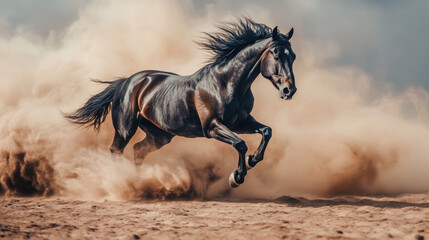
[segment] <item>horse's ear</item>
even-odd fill
[[[273,40],[278,40],[279,39],[278,32],[278,27],[277,26],[275,27],[274,28],[272,32],[272,36]]]
[[[293,35],[294,31],[294,28],[290,28],[292,29],[286,34],[286,37],[290,40]]]

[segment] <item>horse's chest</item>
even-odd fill
[[[225,125],[229,127],[233,127],[237,125],[243,121],[247,118],[251,110],[247,108],[246,105],[241,102],[237,101],[231,103],[224,106],[224,111],[222,119]]]

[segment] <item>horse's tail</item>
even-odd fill
[[[80,108],[73,112],[69,114],[64,114],[65,117],[73,123],[85,126],[93,126],[96,131],[99,131],[100,125],[104,122],[106,117],[110,110],[112,102],[116,92],[120,89],[123,84],[128,78],[122,78],[114,81],[107,81],[91,80],[98,83],[109,84],[109,86],[101,92],[93,96]]]

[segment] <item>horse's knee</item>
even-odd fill
[[[120,149],[116,147],[113,145],[110,147],[110,151],[112,155],[121,155],[123,153],[123,149]]]
[[[153,137],[151,135],[147,135],[143,141],[138,142],[133,145],[133,150],[136,151],[143,150],[141,149],[147,148],[147,146],[153,145]]]
[[[152,151],[156,150],[156,148],[151,138],[146,137],[144,140],[133,145],[134,155],[134,159],[141,159],[145,158],[146,155]]]
[[[143,158],[149,153],[161,148],[163,146],[167,144],[171,141],[171,138],[168,138],[154,137],[150,135],[147,135],[145,139],[142,141],[135,144],[134,144],[133,148],[135,156],[135,158]]]
[[[154,143],[155,145],[158,149],[171,142],[172,138],[168,138],[165,137],[161,138],[155,138]]]
[[[246,153],[248,149],[247,146],[243,140],[240,140],[233,144],[233,146],[239,153],[244,154]]]
[[[139,142],[135,144],[134,143],[133,148],[134,152],[138,152],[140,150],[144,147],[144,143],[140,142]]]
[[[267,139],[267,140],[271,138],[272,134],[272,130],[271,128],[267,126],[267,127],[262,128],[261,131],[261,132],[265,139]]]

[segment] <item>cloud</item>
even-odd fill
[[[429,86],[427,79],[429,72],[425,64],[429,61],[429,50],[426,46],[429,39],[429,25],[426,14],[429,9],[429,3],[424,0],[419,0],[411,2],[395,1],[339,1],[335,0],[322,2],[312,0],[303,2],[291,0],[263,2],[253,0],[247,1],[240,0],[232,2],[220,0],[214,1],[202,0],[204,1],[183,1],[183,5],[195,5],[190,14],[201,17],[208,14],[212,14],[211,18],[224,18],[224,16],[242,14],[247,15],[251,13],[254,18],[261,17],[272,20],[270,24],[280,25],[286,28],[295,26],[298,34],[304,38],[319,42],[321,49],[327,44],[334,43],[342,47],[338,57],[332,60],[332,64],[343,64],[355,66],[375,76],[374,87],[381,90],[388,87],[394,90],[400,90],[411,86],[421,86],[428,90]],[[3,18],[3,24],[10,26],[6,29],[24,29],[27,34],[32,33],[40,38],[55,42],[61,35],[63,31],[79,17],[79,11],[85,8],[89,3],[85,1],[78,1],[68,2],[51,0],[36,4],[20,0],[16,1],[6,0],[0,10],[0,19]]]

